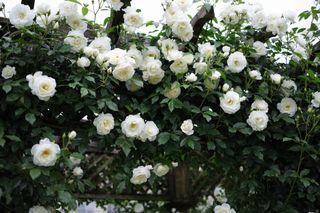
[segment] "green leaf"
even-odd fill
[[[6,137],[12,141],[17,142],[22,142],[22,140],[18,137],[14,135],[6,135]]]
[[[118,137],[116,141],[116,144],[120,146],[122,149],[126,156],[128,156],[131,150],[131,148],[135,147],[134,146],[131,141],[128,140],[124,137]]]
[[[18,94],[12,93],[14,94],[10,94],[6,97],[6,101],[10,102],[17,101],[18,100],[20,96]]]
[[[5,143],[6,143],[5,139],[0,139],[0,146],[3,147],[4,147]]]
[[[110,100],[106,100],[106,104],[109,109],[115,111],[119,111],[118,107],[116,103]]]
[[[207,145],[207,149],[210,150],[215,150],[216,146],[215,146],[214,142],[210,141],[212,142],[208,142]]]
[[[95,79],[93,77],[89,76],[85,76],[84,78],[89,81],[95,83]]]
[[[32,113],[27,113],[25,116],[25,120],[28,121],[32,126],[36,120],[36,118],[34,114]]]
[[[35,168],[31,169],[29,173],[32,179],[33,180],[34,180],[40,176],[41,174],[41,170],[38,168]]]
[[[8,84],[6,84],[2,86],[2,89],[7,93],[11,91],[12,90],[12,86]]]
[[[88,14],[89,10],[87,7],[82,7],[82,12],[83,16],[86,16]]]
[[[118,193],[122,193],[126,188],[126,182],[125,181],[121,181],[117,186],[116,188],[116,192]]]
[[[158,141],[159,145],[162,145],[167,143],[170,139],[170,133],[166,132],[161,132],[163,133],[160,133],[158,137]]]
[[[59,200],[66,204],[70,202],[71,200],[72,202],[72,197],[70,193],[65,191],[60,191],[59,190],[58,195]]]
[[[82,87],[80,90],[81,96],[82,97],[86,96],[88,94],[88,90],[86,88]]]

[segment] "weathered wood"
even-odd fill
[[[21,0],[21,3],[25,5],[28,5],[32,10],[34,8],[35,0]]]
[[[111,10],[111,17],[109,23],[108,21],[107,30],[111,31],[108,34],[113,44],[116,44],[119,38],[120,32],[119,26],[123,23],[124,23],[124,19],[123,17],[124,13],[123,9],[130,5],[131,0],[121,0],[124,4],[120,10],[118,11]]]
[[[214,8],[213,6],[210,6],[209,10],[207,9],[208,7],[204,5],[201,8],[193,18],[191,21],[191,24],[193,28],[193,37],[191,40],[192,43],[196,44],[200,34],[205,24],[211,20],[215,17]]]
[[[194,203],[191,194],[190,171],[188,165],[184,163],[181,163],[178,167],[174,168],[172,172],[168,175],[169,186],[170,202],[169,207],[175,208],[180,212],[186,212],[192,207]]]

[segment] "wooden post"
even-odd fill
[[[21,0],[21,3],[27,5],[32,9],[34,8],[35,0]]]
[[[188,211],[193,205],[191,193],[190,171],[188,165],[182,162],[179,166],[173,169],[169,176],[169,187],[170,201],[169,208],[176,208],[179,212],[183,213],[187,213]]]

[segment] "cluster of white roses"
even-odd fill
[[[165,175],[169,172],[170,169],[169,166],[159,163],[155,165],[154,168],[150,165],[144,166],[140,166],[134,169],[133,170],[132,172],[133,174],[130,180],[130,182],[136,185],[139,185],[145,183],[150,178],[151,174],[151,172],[149,171],[153,170],[154,174],[159,177],[161,177]]]
[[[249,3],[237,4],[229,3],[225,5],[220,13],[220,17],[225,23],[232,24],[238,24],[242,20],[246,19],[250,21],[250,23],[253,27],[257,29],[261,29],[265,27],[267,31],[280,36],[284,35],[288,29],[289,24],[295,23],[296,16],[293,12],[289,11],[283,14],[272,14],[268,15],[263,11],[263,7],[261,3],[257,2],[247,2]]]
[[[163,2],[163,5],[165,9],[165,11],[164,18],[165,16],[166,24],[171,28],[173,33],[181,40],[186,42],[191,40],[193,36],[193,28],[190,22],[190,19],[186,13],[188,9],[192,6],[193,2],[193,0],[168,0]]]
[[[139,113],[135,115],[128,115],[125,119],[121,124],[121,128],[126,137],[132,138],[136,138],[144,142],[147,140],[152,141],[154,141],[159,133],[159,129],[153,121],[149,121],[145,122],[141,117]]]
[[[136,138],[144,142],[147,140],[152,141],[154,141],[159,133],[159,129],[153,121],[149,121],[145,122],[141,117],[139,113],[135,115],[128,115],[125,119],[121,124],[121,128],[123,133],[126,137],[132,138]],[[99,135],[106,135],[110,133],[110,131],[114,128],[115,120],[114,122],[114,117],[109,113],[105,114],[101,113],[94,119],[93,123],[96,128]]]

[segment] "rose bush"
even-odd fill
[[[78,203],[91,199],[80,195],[84,193],[133,194],[165,194],[170,191],[166,177],[179,166],[186,166],[189,170],[188,177],[191,181],[191,212],[317,212],[320,208],[319,131],[320,81],[318,77],[319,57],[317,46],[319,31],[317,22],[320,12],[318,4],[298,16],[300,20],[311,18],[310,26],[303,28],[292,26],[298,18],[290,13],[267,15],[260,4],[237,1],[224,3],[221,13],[205,25],[195,43],[195,32],[187,12],[193,0],[163,0],[164,16],[162,26],[150,35],[137,31],[143,25],[148,26],[156,23],[145,21],[140,10],[119,0],[112,0],[106,5],[116,11],[123,11],[124,25],[105,29],[111,17],[106,18],[102,25],[85,18],[89,11],[88,5],[74,0],[61,3],[57,13],[44,4],[32,11],[28,6],[17,4],[10,13],[9,21],[17,29],[10,33],[5,26],[1,30],[5,32],[0,41],[0,67],[2,71],[0,82],[0,192],[1,206],[7,212],[51,212],[57,209],[74,210]],[[114,201],[109,199],[98,203],[115,202],[120,212],[169,212],[172,207],[169,202],[148,201],[141,203],[134,201]],[[115,31],[121,32],[116,43],[107,36]],[[103,6],[99,5],[98,10],[90,11],[96,15]],[[81,6],[82,14],[75,13]],[[204,8],[211,9],[206,1]]]

